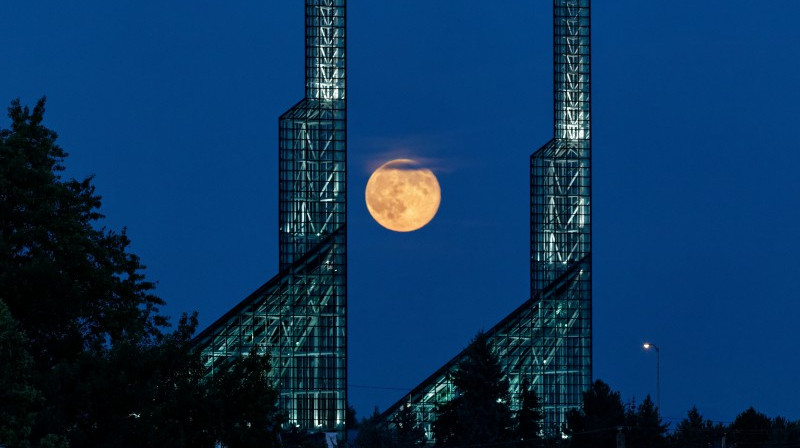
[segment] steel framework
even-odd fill
[[[533,382],[542,401],[545,427],[557,427],[564,424],[567,411],[581,407],[582,392],[589,388],[592,376],[591,347],[591,210],[590,54],[590,0],[554,0],[554,92],[555,138],[531,156],[531,285],[533,297],[558,278],[569,277],[568,286],[559,294],[542,297],[539,303],[541,336],[535,340],[535,351],[549,355],[537,366]]]
[[[208,375],[213,375],[237,357],[246,356],[252,347],[271,355],[273,367],[271,374],[280,393],[280,405],[289,417],[289,424],[309,430],[343,433],[346,407],[346,159],[345,0],[305,0],[306,81],[305,98],[279,118],[279,251],[280,273],[197,336],[195,343],[201,350]]]
[[[523,380],[527,378],[540,397],[544,417],[543,428],[548,435],[560,434],[568,411],[581,406],[583,392],[591,385],[591,274],[590,55],[590,0],[554,0],[554,138],[530,156],[531,172],[531,298],[487,333],[490,345],[504,367],[510,385],[511,407],[517,410]],[[411,406],[429,439],[437,406],[451,399],[456,392],[448,377],[462,359],[460,353],[386,411],[382,417],[390,423],[401,406]]]

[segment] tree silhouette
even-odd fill
[[[658,411],[649,395],[647,395],[644,401],[635,408],[631,407],[626,416],[628,430],[627,435],[626,444],[633,447],[652,448],[662,446],[665,442],[665,437],[668,426],[663,423]]]
[[[62,180],[63,161],[67,154],[56,143],[57,134],[42,125],[45,101],[41,99],[32,111],[15,100],[9,108],[10,129],[0,129],[0,262],[0,288],[4,300],[35,348],[32,354],[38,363],[52,363],[75,356],[87,347],[98,347],[124,340],[150,342],[157,340],[168,321],[157,310],[164,302],[152,294],[153,284],[145,280],[139,258],[128,251],[130,241],[126,234],[95,228],[102,215],[99,211],[100,198],[95,192],[91,178]]]
[[[725,429],[722,424],[716,424],[703,418],[695,405],[687,413],[687,417],[679,423],[670,438],[673,445],[689,448],[705,448],[720,442],[725,433]]]
[[[140,259],[129,251],[130,241],[124,232],[115,232],[101,227],[100,199],[90,177],[80,180],[62,178],[66,153],[56,142],[56,133],[42,125],[46,103],[43,97],[32,110],[15,100],[8,109],[11,126],[0,130],[0,301],[8,307],[0,306],[0,358],[0,374],[0,446],[97,447],[212,447],[218,440],[231,448],[253,446],[256,438],[261,446],[273,446],[281,417],[275,406],[277,395],[267,379],[269,359],[253,354],[234,361],[229,369],[209,379],[204,378],[200,355],[191,351],[189,342],[197,324],[196,316],[183,314],[175,331],[167,332],[168,320],[158,310],[165,303],[152,293],[154,285],[145,279]]]
[[[567,415],[567,424],[565,430],[566,434],[571,436],[571,446],[575,448],[615,448],[617,430],[625,425],[625,409],[621,401],[620,394],[612,390],[609,385],[600,380],[596,380],[587,391],[583,392],[583,404],[581,410],[572,410]]]
[[[411,406],[406,405],[401,407],[398,411],[394,423],[394,437],[397,448],[418,448],[424,446],[426,440],[424,431],[419,425],[415,415]]]
[[[32,430],[35,414],[34,410],[41,398],[41,393],[32,385],[33,363],[30,354],[26,351],[27,341],[25,335],[19,330],[17,325],[4,302],[0,299],[0,442],[4,442],[11,446],[25,446]]]
[[[382,420],[377,408],[375,408],[371,416],[361,421],[359,428],[358,436],[356,440],[356,446],[359,448],[394,448],[394,441],[392,433],[389,428],[387,423]]]
[[[766,442],[770,439],[772,427],[772,423],[769,417],[764,414],[756,411],[752,406],[745,411],[739,414],[730,426],[730,431],[734,442],[738,448],[758,448],[764,446]]]
[[[456,394],[453,399],[437,408],[437,418],[432,425],[436,446],[458,446],[507,442],[511,440],[512,418],[509,406],[509,384],[503,373],[498,359],[492,352],[486,335],[481,332],[474,339],[465,351],[463,360],[459,364],[452,375],[452,380]]]
[[[515,416],[515,424],[514,437],[518,442],[518,446],[528,448],[541,446],[542,442],[542,422],[543,416],[538,396],[533,388],[530,386],[527,378],[525,378],[521,386],[520,401],[520,407]]]

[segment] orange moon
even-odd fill
[[[366,188],[365,196],[367,208],[371,215],[379,224],[388,229],[399,232],[408,232],[420,229],[431,221],[438,210],[441,199],[441,190],[436,177],[430,169],[420,167],[416,161],[409,159],[397,159],[386,163],[378,168],[369,178]]]

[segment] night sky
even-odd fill
[[[728,422],[750,405],[769,415],[800,419],[800,355],[799,228],[800,159],[799,130],[800,1],[610,1],[593,4],[593,141],[594,377],[606,381],[626,399],[655,395],[656,357],[640,347],[646,339],[661,346],[661,402],[665,418],[680,419],[693,404],[708,418]],[[551,1],[404,0],[351,0],[348,7],[349,299],[349,398],[361,416],[388,406],[460,351],[478,330],[490,328],[529,297],[528,156],[552,137],[552,16]],[[94,174],[109,228],[125,227],[170,315],[198,309],[202,330],[277,272],[277,118],[303,96],[303,8],[301,0],[257,2],[161,1],[5,2],[0,13],[0,104],[18,97],[31,106],[42,95],[49,97],[45,124],[59,132],[70,177]],[[371,169],[398,156],[416,158],[435,171],[444,192],[439,213],[428,226],[411,234],[392,233],[372,221],[362,198]]]

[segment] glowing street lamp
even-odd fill
[[[657,405],[660,411],[660,354],[660,350],[658,346],[649,342],[645,342],[642,347],[646,350],[650,350],[651,348],[655,350],[657,355]]]

